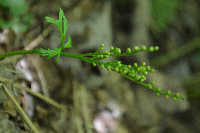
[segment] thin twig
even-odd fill
[[[34,132],[35,133],[39,133],[39,132],[35,127],[31,121],[29,119],[23,110],[12,95],[8,90],[5,85],[1,84],[0,85],[3,89],[8,98],[9,98],[16,109],[20,114],[22,116],[23,120],[25,120],[29,126]]]

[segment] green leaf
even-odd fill
[[[56,22],[57,22],[57,26],[59,30],[61,36],[61,38],[63,34],[62,27],[62,20],[61,23],[58,19]]]
[[[48,20],[46,21],[52,23],[56,25],[57,25],[58,28],[61,36],[63,35],[62,28],[62,18],[60,22],[60,20],[54,20],[53,18],[46,16],[44,19]]]
[[[57,21],[52,18],[51,18],[47,16],[43,19],[46,19],[48,23],[49,22],[57,25]]]
[[[45,59],[48,60],[53,57],[57,55],[60,55],[61,51],[60,47],[59,49],[55,48],[54,50],[50,50],[48,51],[49,53],[49,57]]]
[[[60,57],[60,53],[59,52],[57,59],[56,60],[56,64],[58,62]]]
[[[64,45],[65,38],[67,31],[68,26],[66,16],[65,18],[64,13],[62,9],[60,7],[59,9],[59,20],[55,20],[51,18],[46,16],[45,18],[47,21],[48,22],[52,22],[50,23],[56,24],[59,30],[61,38],[61,44],[59,49],[61,50],[60,52],[65,48],[72,48],[71,39],[69,35],[68,36],[68,42]],[[57,62],[59,59],[59,55],[58,53],[58,57]],[[62,26],[64,23],[64,27]],[[64,28],[64,33],[63,31]]]
[[[61,36],[61,47],[63,48],[64,41],[65,39],[65,35],[63,33]]]
[[[60,8],[59,15],[59,21],[58,19],[59,25],[57,25],[60,32],[61,37],[62,37],[63,33],[62,28],[62,19],[64,15],[64,13],[62,9],[60,7],[59,10]],[[63,38],[61,38],[61,39],[62,39]]]
[[[35,49],[34,51],[38,53],[38,55],[39,53],[41,57],[45,56],[49,56],[45,59],[48,60],[53,57],[57,55],[58,55],[56,62],[57,63],[59,61],[60,55],[62,49],[60,48],[55,48],[54,50],[50,50],[49,48],[46,50],[41,48],[39,49]]]
[[[68,27],[67,20],[62,9],[60,7],[59,10],[60,8],[59,15],[59,24],[58,28],[60,32],[61,38],[61,47],[62,47],[64,43],[65,37],[67,30]],[[63,32],[62,28],[62,24],[64,24],[64,32]]]
[[[68,33],[68,41],[64,46],[64,48],[72,48],[71,39],[71,38]]]
[[[63,19],[64,27],[64,35],[66,35],[67,30],[68,26],[66,17],[65,16],[63,17],[64,21]]]
[[[62,9],[60,7],[59,10],[59,22],[63,23],[62,22],[62,19],[64,15],[64,13]]]
[[[62,49],[60,47],[59,49],[55,48],[54,51],[56,54],[57,55],[58,55],[56,62],[57,63],[59,61],[60,55]]]
[[[63,16],[62,15],[63,19],[64,29],[64,35],[66,35],[67,29],[68,27],[67,20],[62,9],[60,8],[61,11]]]

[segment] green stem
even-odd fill
[[[37,53],[33,50],[21,50],[17,51],[9,52],[2,54],[0,54],[0,59],[2,59],[8,56],[18,55],[25,54],[35,54]]]
[[[60,55],[63,56],[75,58],[80,59],[85,58],[81,55],[74,54],[66,53],[61,52]]]
[[[175,97],[181,100],[184,100],[184,98],[180,96],[176,96],[175,94],[168,94],[167,92],[163,91],[157,91],[159,90],[153,87],[151,89],[156,92],[162,94],[167,95],[173,97]],[[134,79],[124,74],[122,74],[118,72],[120,74],[126,78],[138,84],[140,84],[148,88],[148,84],[146,84],[142,82],[138,82]]]

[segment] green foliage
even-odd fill
[[[121,53],[121,49],[120,48],[116,48],[110,47],[110,51],[101,52],[99,51],[104,50],[104,44],[101,44],[100,48],[95,52],[94,53],[80,54],[74,54],[64,53],[61,51],[65,48],[72,48],[71,39],[69,35],[68,36],[68,42],[64,45],[65,38],[67,31],[68,26],[67,24],[67,20],[62,9],[60,8],[59,16],[59,20],[55,20],[49,17],[45,17],[45,19],[49,22],[56,24],[59,30],[61,37],[61,44],[59,48],[55,48],[54,50],[47,49],[47,50],[40,48],[41,49],[29,50],[23,50],[10,52],[2,54],[0,54],[0,59],[4,58],[8,56],[18,55],[25,54],[40,54],[40,56],[48,56],[47,60],[55,56],[58,56],[56,62],[58,62],[60,56],[63,56],[77,58],[90,63],[95,67],[98,66],[102,69],[106,68],[108,71],[112,71],[120,74],[130,80],[134,82],[142,85],[156,92],[156,96],[158,96],[163,93],[167,99],[170,95],[174,100],[179,99],[180,101],[183,100],[183,97],[179,96],[179,93],[175,94],[171,94],[171,91],[169,90],[166,92],[161,90],[161,88],[155,88],[152,86],[156,83],[153,81],[148,84],[144,83],[145,79],[146,81],[146,76],[149,72],[154,73],[154,69],[151,69],[150,66],[146,66],[146,64],[144,61],[140,66],[136,63],[133,64],[133,66],[129,65],[125,65],[120,61],[104,62],[98,61],[107,58],[110,56],[114,57],[118,57],[131,55],[140,52],[151,52],[159,50],[158,46],[147,48],[144,45],[140,48],[136,46],[132,51],[129,47],[126,51],[125,53]],[[24,90],[33,95],[62,110],[66,113],[68,113],[67,112],[66,108],[53,100],[38,93],[32,92],[29,88],[23,87],[20,85],[16,83],[11,83],[13,82],[8,80],[10,79],[0,78],[1,82],[5,82],[14,85],[12,86],[18,89],[23,90]],[[23,119],[33,131],[33,132],[38,133],[37,129],[36,129],[32,123],[21,108],[21,106],[17,103],[15,99],[9,91],[4,84],[0,84],[0,86],[16,108],[22,117]]]
[[[68,34],[68,39],[69,39],[67,43],[63,46],[65,38],[67,31],[68,26],[66,16],[65,18],[64,13],[62,9],[60,7],[59,10],[60,8],[59,15],[59,20],[55,20],[51,18],[46,16],[45,18],[47,21],[48,22],[55,24],[56,24],[59,30],[61,38],[61,46],[59,46],[63,49],[66,48],[70,48],[72,47],[71,43],[71,39],[69,35]],[[64,24],[64,33],[62,29],[62,28],[62,24]]]
[[[177,11],[180,6],[181,2],[180,0],[152,0],[152,14],[153,18],[155,21],[157,25],[160,30],[166,30],[168,22],[169,24],[173,18],[176,14]]]
[[[53,57],[57,55],[58,55],[58,57],[56,61],[57,63],[59,60],[61,51],[65,48],[72,48],[71,39],[69,35],[68,36],[68,42],[64,45],[63,46],[65,39],[65,38],[67,31],[68,26],[66,16],[65,18],[64,13],[62,9],[60,7],[59,10],[60,8],[59,15],[59,20],[55,20],[51,18],[46,16],[45,18],[47,21],[48,22],[55,24],[56,24],[59,30],[61,38],[61,45],[59,49],[55,48],[54,50],[47,49],[49,50],[40,49],[40,51],[38,51],[41,55],[42,56],[50,56],[46,59],[48,60]],[[62,26],[64,23],[64,33],[62,27]]]
[[[105,58],[107,58],[110,56],[114,57],[118,57],[131,55],[140,52],[151,52],[156,51],[160,48],[158,46],[147,48],[144,45],[140,48],[136,46],[132,51],[129,47],[125,53],[121,53],[121,49],[120,48],[116,48],[110,47],[110,51],[106,51],[101,53],[98,52],[104,49],[104,44],[101,44],[101,46],[97,51],[93,53],[81,54],[74,54],[64,53],[61,51],[65,48],[72,48],[71,39],[69,35],[68,36],[68,42],[64,45],[65,36],[67,31],[67,19],[65,18],[63,10],[60,7],[59,20],[55,20],[49,17],[45,17],[49,23],[50,22],[56,24],[59,29],[61,37],[61,44],[59,48],[55,48],[54,50],[47,49],[47,50],[40,48],[41,49],[29,50],[25,50],[10,52],[3,54],[0,55],[0,59],[4,58],[8,56],[24,54],[40,54],[40,56],[48,56],[47,60],[55,56],[58,56],[56,62],[58,62],[60,56],[64,56],[68,57],[77,58],[92,64],[94,67],[98,65],[102,69],[106,68],[109,71],[113,71],[118,73],[130,80],[134,82],[142,85],[156,92],[156,96],[158,96],[161,94],[165,95],[167,99],[170,95],[174,100],[179,99],[180,101],[184,99],[183,97],[179,96],[179,94],[171,94],[170,90],[166,92],[161,90],[161,88],[155,88],[152,86],[156,83],[153,81],[154,82],[147,84],[143,82],[146,80],[146,76],[149,72],[153,73],[155,71],[149,67],[151,66],[146,66],[146,64],[144,61],[139,67],[135,62],[133,66],[129,65],[125,65],[120,62],[122,61],[115,60],[117,61],[109,62],[104,62],[98,61]],[[64,22],[64,33],[62,30],[62,25]],[[62,19],[64,19],[64,21],[62,24]]]
[[[0,19],[0,27],[4,29],[6,28],[10,28],[16,33],[24,32],[25,31],[30,27],[30,23],[29,22],[32,16],[31,14],[26,14],[28,7],[25,0],[0,0],[0,6],[1,6],[7,10],[6,15],[8,15],[9,19],[10,20],[6,20]]]
[[[60,8],[59,16],[59,20],[55,20],[49,17],[44,17],[47,21],[57,25],[58,28],[61,36],[61,43],[60,48],[56,48],[53,50],[48,49],[46,50],[41,48],[39,49],[34,50],[34,52],[39,54],[42,56],[48,56],[47,60],[57,55],[58,55],[56,62],[60,61],[59,60],[60,55],[63,56],[77,58],[90,63],[95,67],[95,66],[99,65],[101,69],[105,68],[109,71],[113,71],[118,73],[125,77],[134,82],[142,85],[156,92],[156,96],[159,96],[160,94],[164,94],[167,99],[170,95],[175,101],[178,97],[179,100],[183,100],[183,97],[180,97],[178,93],[174,95],[175,94],[171,94],[171,91],[165,92],[163,91],[159,88],[154,88],[153,86],[155,82],[153,80],[153,82],[149,84],[143,83],[146,79],[145,75],[149,74],[147,73],[149,72],[153,73],[155,71],[152,69],[150,69],[150,66],[145,66],[146,64],[145,62],[141,63],[143,64],[139,66],[135,62],[133,66],[129,65],[125,65],[120,62],[122,61],[115,60],[117,61],[109,62],[102,62],[98,60],[101,59],[107,58],[110,56],[117,57],[126,56],[140,52],[144,51],[147,52],[151,52],[156,51],[160,48],[158,46],[147,48],[144,45],[140,48],[136,46],[132,52],[130,48],[127,48],[127,49],[126,53],[121,53],[121,49],[119,48],[115,48],[111,47],[109,51],[105,51],[104,53],[100,53],[98,52],[104,49],[104,44],[101,44],[101,46],[97,51],[93,53],[83,54],[74,54],[64,53],[61,51],[65,48],[70,48],[72,47],[71,40],[70,36],[68,34],[68,42],[64,45],[65,36],[66,34],[68,25],[67,24],[67,20],[62,9]],[[64,24],[64,34],[62,28],[62,24]]]

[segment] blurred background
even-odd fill
[[[147,83],[155,82],[154,87],[159,87],[165,91],[171,90],[172,93],[179,93],[184,97],[184,101],[174,101],[171,97],[167,99],[163,96],[156,97],[156,93],[146,88],[132,82],[117,73],[101,70],[99,66],[95,67],[88,63],[80,60],[65,57],[61,57],[58,63],[55,63],[56,57],[46,61],[45,58],[38,55],[32,55],[14,56],[6,58],[0,61],[0,77],[9,79],[13,83],[17,82],[24,86],[28,87],[33,91],[41,93],[47,97],[51,98],[66,107],[67,114],[60,110],[38,98],[24,92],[13,93],[17,100],[36,127],[42,133],[90,133],[94,132],[99,133],[196,133],[200,132],[200,86],[199,82],[200,74],[200,1],[196,0],[88,0],[61,0],[57,1],[49,0],[0,0],[0,53],[15,51],[24,49],[29,50],[41,47],[45,49],[49,48],[52,49],[60,47],[60,39],[59,32],[56,25],[48,23],[44,19],[45,15],[51,17],[57,20],[59,13],[59,7],[62,8],[68,21],[68,32],[72,39],[72,49],[63,50],[63,52],[78,54],[89,53],[95,52],[104,42],[104,50],[109,51],[110,47],[117,47],[121,48],[123,54],[128,47],[132,49],[136,46],[141,47],[159,46],[159,51],[150,53],[144,52],[121,58],[109,58],[104,60],[107,61],[121,60],[123,64],[132,65],[137,62],[139,66],[143,62],[155,69],[155,73],[147,75]],[[2,91],[0,97],[0,132],[13,133],[32,132],[29,128],[6,97]],[[12,92],[14,88],[9,84],[0,80]]]

